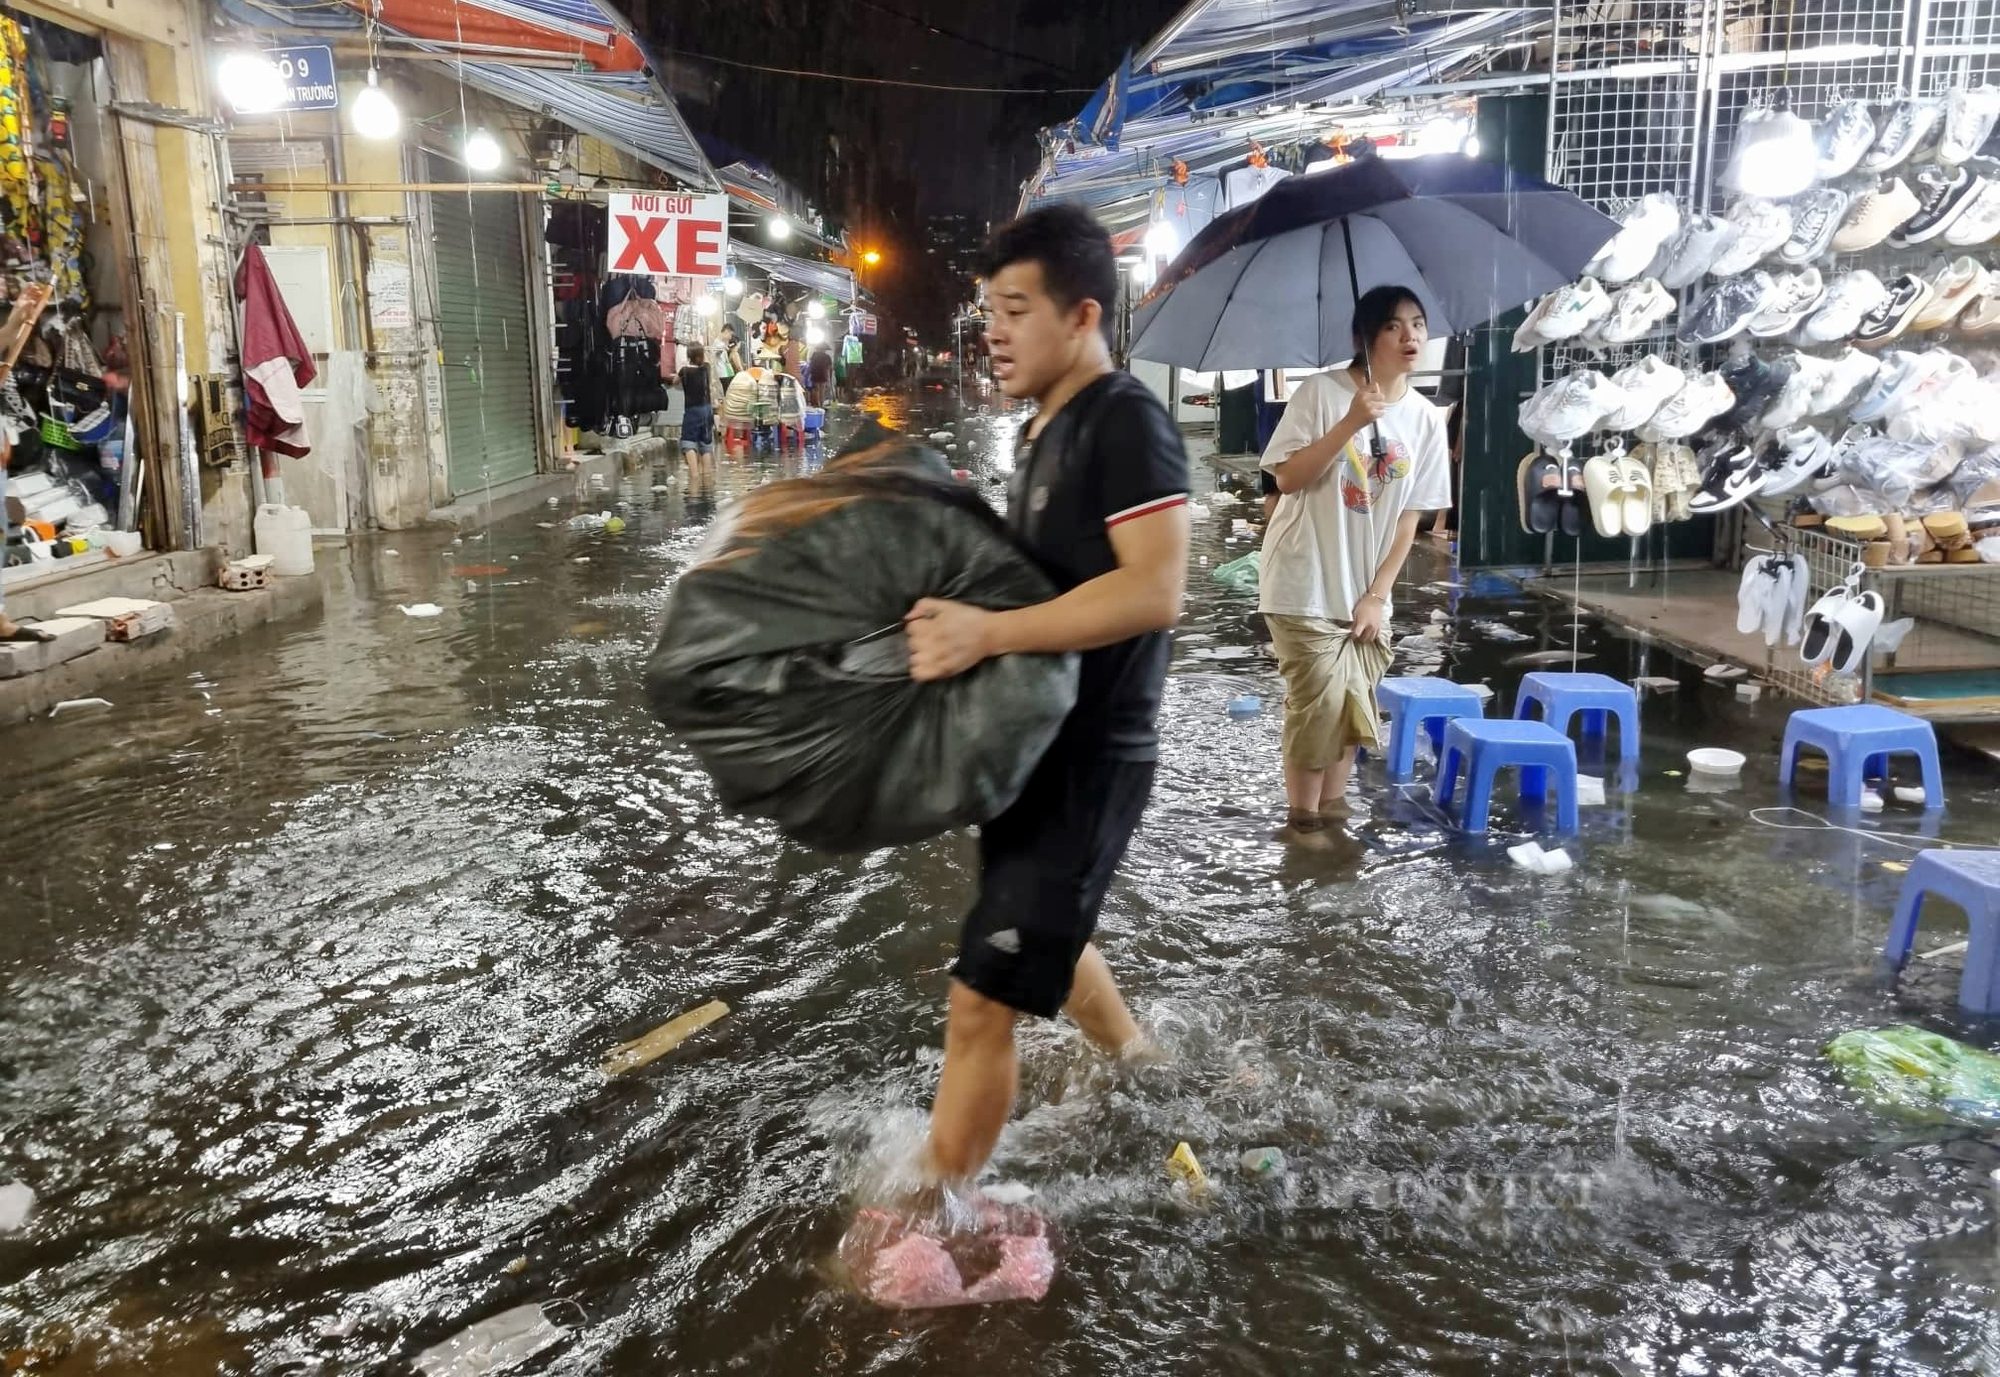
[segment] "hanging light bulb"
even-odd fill
[[[767,227],[769,235],[772,239],[781,241],[790,237],[792,227],[790,223],[783,215],[774,215],[768,220]]]
[[[818,299],[813,299],[808,303],[807,314],[809,318],[816,321],[824,319],[826,314],[824,303]]]
[[[222,59],[217,68],[217,86],[234,110],[242,114],[268,113],[282,107],[288,93],[285,81],[271,61],[258,53],[232,53]]]
[[[491,133],[482,128],[473,131],[466,137],[464,145],[464,159],[468,168],[477,172],[491,172],[500,168],[504,156],[500,145]]]
[[[352,101],[351,122],[356,134],[375,141],[395,138],[400,130],[400,112],[393,98],[379,86],[377,70],[372,66],[367,71],[366,84]]]
[[[723,286],[724,291],[732,299],[740,297],[745,289],[743,281],[739,278],[732,276],[725,279]]]
[[[1153,224],[1146,233],[1144,243],[1149,258],[1172,259],[1179,250],[1178,236],[1171,224],[1161,221]]]
[[[808,325],[805,335],[806,342],[809,347],[816,347],[825,343],[826,339],[825,331],[818,325]]]
[[[1479,158],[1481,151],[1481,142],[1476,134],[1469,134],[1465,140],[1462,151],[1469,158]]]
[[[699,308],[702,314],[711,316],[718,315],[721,310],[721,300],[714,292],[703,292],[699,298]]]

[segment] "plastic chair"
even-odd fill
[[[1935,896],[1949,900],[1964,909],[1971,925],[1959,995],[1960,1006],[1966,1011],[1982,1015],[2000,1013],[2000,851],[1934,848],[1918,854],[1904,877],[1895,916],[1882,955],[1891,970],[1900,971],[1908,961],[1926,898]]]
[[[1945,798],[1934,730],[1926,720],[1882,705],[1868,704],[1793,711],[1787,725],[1781,750],[1779,777],[1780,786],[1792,786],[1799,749],[1809,746],[1825,754],[1829,764],[1828,802],[1840,807],[1859,808],[1865,776],[1885,777],[1891,755],[1915,754],[1921,763],[1927,808],[1942,808]]]
[[[1529,708],[1539,708],[1541,720],[1566,737],[1576,714],[1583,713],[1585,739],[1601,739],[1606,735],[1609,719],[1617,718],[1621,761],[1637,761],[1640,745],[1636,691],[1629,685],[1598,673],[1538,673],[1524,675],[1517,693],[1514,717],[1520,720],[1534,720]]]
[[[1567,834],[1578,830],[1577,763],[1575,747],[1568,737],[1541,722],[1461,717],[1447,723],[1435,800],[1449,815],[1452,811],[1461,767],[1467,778],[1461,825],[1468,834],[1488,831],[1492,787],[1499,769],[1520,766],[1520,798],[1545,801],[1552,774],[1558,799],[1558,827]]]
[[[1414,774],[1416,744],[1420,732],[1428,730],[1435,753],[1442,759],[1445,725],[1461,717],[1484,717],[1485,700],[1477,691],[1449,680],[1432,676],[1409,676],[1383,679],[1377,687],[1378,708],[1392,720],[1385,762],[1390,780],[1406,780]]]

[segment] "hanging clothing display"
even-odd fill
[[[246,406],[246,438],[250,446],[296,457],[308,454],[312,444],[305,428],[302,390],[318,376],[309,350],[290,313],[261,250],[254,242],[246,248],[235,278],[234,294],[243,307],[241,358]]]
[[[1231,171],[1224,180],[1226,209],[1234,210],[1253,203],[1290,174],[1276,168],[1251,165]]]

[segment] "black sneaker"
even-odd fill
[[[1913,274],[1906,274],[1888,283],[1888,298],[1863,317],[1853,337],[1853,342],[1860,348],[1880,348],[1904,334],[1911,322],[1935,296],[1934,290],[1926,280]]]
[[[1728,340],[1743,332],[1776,294],[1775,284],[1769,274],[1760,271],[1726,279],[1716,284],[1689,312],[1679,331],[1680,341],[1692,344],[1712,344]]]
[[[1719,427],[1733,431],[1748,428],[1791,379],[1796,366],[1788,361],[1771,362],[1752,354],[1722,369],[1722,375],[1737,399],[1736,405],[1717,421]]]
[[[1894,247],[1908,247],[1925,242],[1945,232],[1966,211],[1977,189],[1977,179],[1966,167],[1952,168],[1937,164],[1927,164],[1917,171],[1915,190],[1922,204],[1919,213],[1889,236],[1888,241]]]

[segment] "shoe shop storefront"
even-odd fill
[[[1551,70],[1480,101],[1479,136],[1490,155],[1569,187],[1623,226],[1582,278],[1478,334],[1472,342],[1459,552],[1466,566],[1539,569],[1541,589],[1705,655],[1746,666],[1780,689],[1820,703],[1882,700],[1942,720],[2000,719],[2000,38],[1981,6],[1861,2],[1752,12],[1733,5],[1555,7]]]

